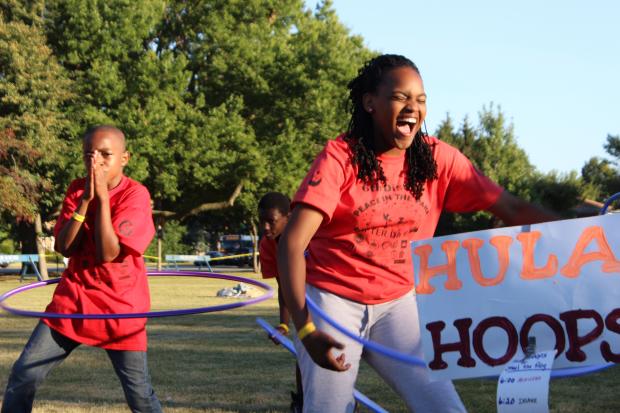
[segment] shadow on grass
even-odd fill
[[[259,316],[274,324],[278,321],[274,307],[254,306],[225,312],[166,318],[151,319],[148,324],[149,340],[149,365],[154,386],[165,410],[188,412],[286,412],[290,401],[289,392],[294,389],[294,360],[288,352],[273,344],[254,320]],[[117,412],[126,411],[121,388],[105,353],[99,349],[82,346],[51,374],[37,395],[37,402],[53,406],[71,403],[110,407],[96,411]],[[552,380],[550,388],[550,411],[566,413],[604,413],[620,411],[617,391],[620,380],[620,368],[614,367],[603,372],[573,379]],[[36,321],[15,317],[0,318],[0,386],[4,389],[10,366],[20,353]],[[487,413],[496,412],[495,401],[496,381],[476,380],[457,380],[456,386],[470,412]],[[405,411],[402,401],[366,366],[362,365],[357,388],[391,412]]]
[[[205,411],[216,410],[250,412],[286,411],[290,400],[289,391],[294,389],[294,362],[291,356],[268,340],[266,334],[255,322],[257,315],[268,319],[274,314],[271,309],[254,309],[254,313],[244,311],[155,319],[149,321],[149,365],[155,389],[164,407],[180,408],[184,411]],[[86,401],[93,404],[120,403],[124,401],[120,386],[104,351],[86,346],[81,346],[51,373],[37,395],[37,401],[42,403]],[[32,329],[19,326],[20,319],[16,319],[14,327],[3,329],[0,351],[2,358],[0,384],[4,390],[10,367],[22,350]]]

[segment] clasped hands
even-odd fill
[[[87,168],[87,172],[85,184],[84,193],[82,197],[84,201],[90,202],[96,197],[100,199],[104,199],[108,197],[107,176],[107,171],[104,169],[102,161],[102,154],[97,149],[93,152],[85,155],[85,164]]]

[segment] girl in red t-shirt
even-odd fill
[[[278,263],[282,291],[298,333],[296,344],[304,391],[304,412],[351,412],[354,408],[353,390],[360,359],[364,358],[404,400],[411,412],[461,412],[466,410],[450,381],[430,381],[426,369],[404,364],[364,349],[361,344],[342,335],[320,318],[313,318],[306,305],[306,293],[328,314],[349,330],[359,332],[360,336],[415,357],[422,357],[409,242],[413,240],[432,237],[442,210],[454,212],[489,211],[510,226],[552,220],[555,216],[511,195],[484,176],[454,147],[422,133],[421,127],[426,115],[426,95],[419,71],[411,61],[399,55],[381,55],[367,63],[350,83],[351,118],[347,133],[329,142],[316,159],[294,198],[291,218],[279,242]]]

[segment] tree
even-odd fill
[[[192,96],[187,89],[192,77],[187,69],[188,60],[184,54],[176,54],[170,49],[156,50],[157,30],[161,28],[168,9],[165,1],[133,2],[118,0],[107,2],[70,0],[49,4],[46,8],[44,23],[50,44],[61,62],[70,72],[79,89],[80,98],[71,108],[76,120],[76,130],[82,131],[93,124],[112,123],[124,130],[128,139],[128,148],[133,156],[126,170],[127,174],[142,182],[149,188],[157,210],[171,212],[160,215],[180,219],[214,207],[224,208],[234,201],[242,188],[252,188],[254,180],[261,180],[260,167],[262,161],[253,133],[240,114],[243,107],[243,99],[233,94],[218,105],[207,107],[202,97]]]
[[[301,2],[290,0],[270,1],[255,0],[251,1],[205,1],[189,4],[180,1],[172,4],[157,44],[159,52],[170,50],[186,57],[191,75],[189,90],[196,102],[204,98],[205,108],[219,105],[233,94],[242,97],[243,107],[239,113],[254,132],[261,153],[265,160],[264,182],[257,181],[257,191],[277,190],[290,194],[296,189],[309,164],[325,141],[344,129],[348,117],[343,102],[346,91],[346,82],[352,77],[359,66],[370,54],[362,45],[361,39],[349,36],[347,30],[338,21],[329,1],[319,7],[315,14],[305,11]]]
[[[232,217],[253,220],[257,198],[266,191],[277,190],[292,195],[316,154],[325,142],[345,129],[349,116],[345,105],[346,85],[361,64],[371,56],[360,37],[352,36],[338,20],[330,1],[320,4],[314,12],[306,10],[303,2],[296,0],[203,0],[194,2],[154,0],[145,2],[68,0],[59,2],[5,0],[4,7],[14,19],[44,27],[48,43],[73,81],[79,96],[66,111],[72,121],[70,133],[74,136],[95,123],[113,123],[125,130],[133,157],[126,172],[150,188],[157,210],[172,212],[176,219],[186,220],[191,216],[203,217],[215,207],[229,208]],[[83,173],[79,166],[67,170],[67,175]]]
[[[608,135],[604,147],[605,151],[615,159],[610,160],[593,157],[585,163],[581,171],[582,177],[589,189],[589,198],[594,199],[605,200],[615,193],[620,192],[620,172],[618,168],[620,165],[620,136],[616,135]]]
[[[440,124],[436,133],[437,137],[453,145],[466,155],[481,172],[515,195],[525,199],[542,205],[565,216],[570,216],[573,207],[581,200],[586,189],[576,174],[561,175],[556,173],[543,174],[537,171],[530,162],[524,150],[520,148],[516,142],[513,125],[507,125],[502,110],[491,105],[488,110],[485,106],[479,114],[479,127],[473,127],[465,117],[459,131],[456,131],[449,116]],[[492,216],[484,211],[470,214],[442,214],[437,231],[438,235],[491,228],[498,224]]]
[[[612,135],[608,134],[606,140],[607,141],[604,148],[608,154],[615,158],[614,164],[618,165],[620,161],[620,135]]]
[[[542,205],[550,210],[559,214],[566,218],[574,217],[574,208],[582,201],[588,197],[588,186],[584,184],[583,180],[573,171],[566,174],[560,174],[554,171],[544,174],[537,171],[528,179],[530,201]]]
[[[41,256],[40,263],[42,275],[47,276],[43,250],[40,240],[42,233],[42,216],[47,217],[54,211],[62,197],[66,175],[65,160],[62,155],[70,150],[66,144],[69,123],[63,112],[64,105],[72,97],[71,84],[62,68],[56,61],[46,43],[39,26],[25,24],[18,21],[6,21],[2,16],[0,23],[0,133],[2,137],[0,147],[0,191],[3,195],[0,204],[0,211],[8,219],[13,218],[21,241],[23,254],[37,251]]]

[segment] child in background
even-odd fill
[[[74,180],[69,186],[54,232],[56,239],[55,250],[70,259],[46,312],[69,314],[107,314],[148,312],[150,307],[150,299],[143,254],[154,234],[150,197],[147,188],[122,174],[129,159],[123,132],[115,127],[103,125],[89,130],[83,137],[83,157],[87,172],[85,178]],[[64,360],[78,345],[85,344],[105,349],[123,388],[126,400],[132,412],[161,412],[160,403],[151,385],[147,365],[146,319],[96,319],[42,318],[35,328],[21,355],[12,368],[2,406],[2,413],[31,412],[36,391],[50,371]]]
[[[271,192],[264,195],[259,201],[258,206],[259,226],[263,234],[259,246],[259,257],[261,265],[261,271],[263,278],[276,278],[278,285],[278,302],[279,306],[280,324],[275,328],[283,335],[288,335],[290,318],[288,310],[285,305],[279,282],[279,276],[277,266],[277,242],[287,223],[290,213],[290,200],[286,195],[276,192]],[[296,364],[296,373],[297,393],[292,392],[291,396],[293,400],[291,406],[291,412],[301,412],[302,409],[303,397],[299,367]],[[271,336],[270,337],[274,343],[279,344],[275,337]]]

